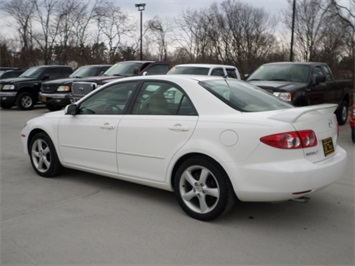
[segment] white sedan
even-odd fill
[[[337,145],[338,127],[334,111],[337,105],[329,104],[296,108],[258,88],[239,80],[199,76],[144,76],[121,79],[110,83],[94,91],[75,104],[68,105],[65,110],[46,114],[27,122],[21,133],[24,151],[28,153],[34,170],[42,177],[55,177],[63,167],[76,169],[175,192],[177,200],[184,211],[193,218],[201,220],[211,220],[230,210],[236,199],[243,201],[282,201],[302,197],[327,186],[336,180],[345,168],[347,155],[345,150]]]

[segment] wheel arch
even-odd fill
[[[233,189],[233,193],[235,194],[234,186],[232,181],[231,181],[230,177],[227,172],[224,168],[217,160],[210,156],[203,153],[196,152],[193,152],[185,154],[178,159],[175,163],[170,174],[170,181],[169,179],[170,184],[169,184],[172,189],[173,192],[174,190],[174,185],[173,187],[174,179],[175,175],[178,169],[181,165],[184,162],[189,159],[193,157],[202,157],[206,159],[207,160],[211,161],[217,165],[220,169],[220,170],[224,172],[228,178],[228,180],[230,184]],[[238,196],[236,195],[235,195],[236,197]]]
[[[30,145],[31,141],[36,134],[39,133],[44,133],[50,138],[48,133],[46,132],[42,129],[37,128],[33,130],[29,133],[27,140],[27,143],[26,144],[28,153],[30,154]]]

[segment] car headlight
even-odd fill
[[[57,89],[58,92],[70,92],[71,90],[70,86],[59,86]]]
[[[11,84],[5,84],[2,88],[2,90],[14,90],[15,89],[15,85]]]
[[[291,93],[285,92],[274,92],[273,94],[277,97],[285,101],[290,102],[292,100],[292,96]]]

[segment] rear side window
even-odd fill
[[[231,107],[239,111],[246,112],[255,112],[268,111],[280,109],[286,109],[294,107],[269,93],[257,87],[245,82],[232,79],[222,79],[220,80],[214,80],[199,82],[199,84],[210,92],[225,103]]]
[[[171,83],[164,82],[158,81],[146,81],[143,85],[134,105],[132,114],[151,115],[197,115],[197,114],[191,102],[188,98],[186,94],[177,86]]]

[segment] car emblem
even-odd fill
[[[79,87],[80,92],[81,91],[84,91],[84,88],[83,87]]]
[[[329,128],[333,128],[333,124],[332,120],[329,120],[328,124]]]

